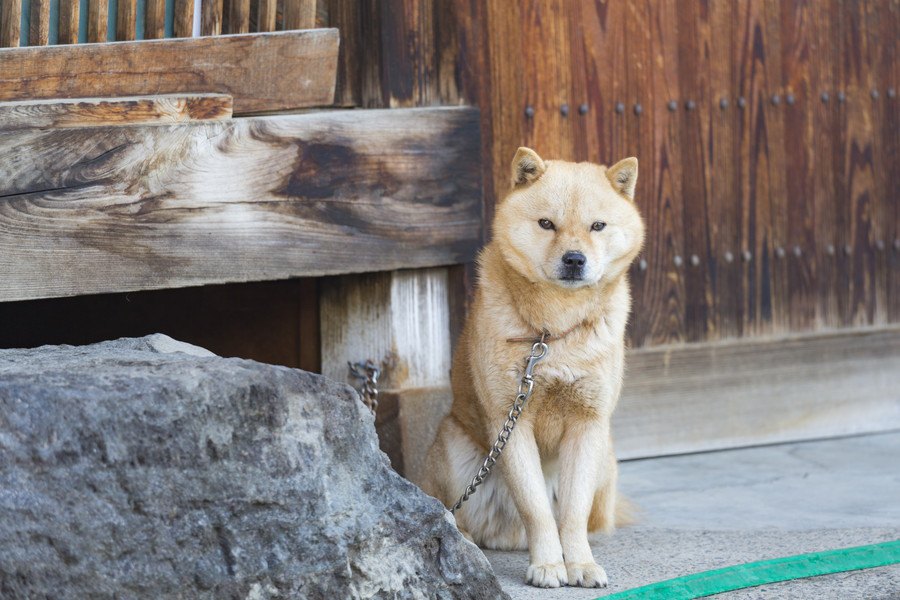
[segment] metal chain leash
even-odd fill
[[[534,366],[545,357],[548,351],[548,346],[545,340],[548,335],[546,331],[541,336],[540,341],[534,343],[527,361],[524,374],[519,383],[516,397],[508,414],[507,418],[494,443],[478,471],[469,484],[462,495],[449,511],[454,514],[475,492],[477,487],[481,485],[487,477],[503,451],[528,399],[532,394],[534,385],[533,374]]]
[[[363,363],[356,363],[348,362],[349,369],[352,376],[363,381],[362,389],[360,391],[361,397],[365,405],[375,414],[378,406],[378,392],[377,384],[380,371],[377,367],[370,359]]]

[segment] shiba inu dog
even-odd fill
[[[633,200],[639,165],[636,158],[627,158],[610,167],[542,159],[534,150],[519,147],[512,163],[511,188],[497,208],[492,239],[479,256],[477,292],[452,365],[453,405],[443,420],[427,457],[423,489],[451,507],[477,471],[506,419],[533,342],[549,331],[547,356],[534,367],[534,390],[492,474],[455,515],[460,530],[483,548],[530,550],[526,581],[541,588],[568,585],[599,587],[607,585],[607,574],[594,560],[588,540],[589,532],[613,530],[617,520],[617,466],[610,433],[610,419],[620,394],[624,364],[624,334],[631,303],[627,271],[643,245],[644,225]]]

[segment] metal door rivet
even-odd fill
[[[844,250],[844,254],[848,256],[851,255],[852,251],[852,249],[850,245],[849,244],[845,244],[843,250]]]
[[[677,104],[676,100],[670,100],[667,105],[668,106],[668,110],[674,112],[677,108]]]
[[[802,257],[802,251],[801,247],[797,245],[798,246],[794,246],[793,251],[794,256],[798,258]]]
[[[638,266],[640,271],[646,271],[648,267],[648,264],[646,260],[642,258],[639,262]]]
[[[840,103],[844,103],[846,100],[846,96],[845,92],[841,91],[839,91],[837,95],[837,98]]]
[[[879,93],[877,89],[872,89],[870,93],[871,97],[873,100],[877,100],[879,97]]]
[[[634,106],[634,113],[639,116],[642,114],[642,107],[640,103],[636,103]]]
[[[826,247],[826,253],[831,256],[835,256],[835,248],[833,244],[828,244]]]
[[[729,105],[729,102],[727,98],[724,97],[720,99],[719,104],[720,109],[723,110],[727,109]]]
[[[685,105],[686,109],[690,111],[695,109],[696,107],[696,102],[692,100],[688,100]]]
[[[822,102],[824,103],[828,103],[830,98],[829,94],[826,92],[822,92],[820,97]]]
[[[738,107],[742,109],[745,108],[746,104],[746,99],[742,96],[737,99],[737,103]]]
[[[775,252],[777,257],[780,258],[784,258],[786,254],[785,250],[781,247],[780,246],[776,248]]]
[[[794,105],[795,103],[795,96],[792,94],[788,94],[786,97],[786,101],[788,105]]]
[[[533,118],[535,114],[535,110],[532,106],[528,105],[525,109],[525,115],[528,119]]]
[[[724,258],[727,263],[732,263],[734,259],[734,258],[733,254],[729,251],[725,251]]]
[[[564,103],[565,104],[562,104],[560,108],[560,112],[563,117],[567,117],[569,114],[570,110],[569,105]]]
[[[895,239],[893,243],[893,246],[894,250],[900,251],[900,239]]]
[[[890,88],[887,90],[887,94],[890,99],[895,99],[896,97],[896,92],[895,88]]]
[[[880,251],[884,251],[885,247],[885,243],[883,240],[879,239],[880,240],[877,240],[875,244],[877,249]]]
[[[779,105],[781,100],[780,96],[778,94],[774,94],[771,98],[771,101],[772,105]]]
[[[584,103],[582,103],[579,107],[579,114],[583,115],[587,114],[587,113],[589,109],[588,104]]]
[[[745,250],[742,254],[742,257],[745,262],[750,262],[752,259],[752,254],[749,250]]]
[[[683,258],[679,255],[675,255],[673,259],[673,262],[676,267],[678,267],[682,266],[683,262]]]
[[[615,112],[619,114],[620,114],[624,113],[625,107],[624,103],[618,102],[617,102],[615,106]]]
[[[695,254],[691,256],[691,264],[696,267],[700,265],[700,259],[698,255]]]

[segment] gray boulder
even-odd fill
[[[0,350],[0,598],[324,598],[505,598],[484,555],[460,535],[439,503],[393,472],[378,448],[372,418],[352,389],[311,373],[238,359],[225,359],[159,335],[79,347],[58,346],[24,350]]]

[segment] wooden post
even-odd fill
[[[448,411],[450,402],[449,373],[451,359],[447,268],[433,268],[330,278],[323,280],[320,290],[321,354],[323,375],[359,388],[359,381],[351,378],[347,363],[371,360],[382,370],[379,380],[380,402],[376,423],[382,448],[391,458],[393,467],[412,481],[420,480],[425,455],[441,417]]]

